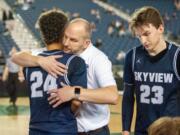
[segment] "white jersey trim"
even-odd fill
[[[125,85],[133,86],[135,84],[132,84],[124,82]]]
[[[50,52],[52,53],[48,52],[43,52],[38,54],[44,54],[48,56],[57,54],[58,53],[63,51],[57,51],[55,52]]]
[[[137,48],[133,48],[132,63],[132,72],[134,72],[135,61],[136,49]]]
[[[76,55],[72,55],[68,60],[66,64],[66,68],[67,66],[68,68],[71,61]],[[67,74],[68,73],[64,74],[64,78],[67,84],[70,85],[70,82],[68,78]]]
[[[180,77],[177,70],[177,59],[178,55],[180,52],[180,48],[178,48],[175,53],[173,62],[173,66],[175,74],[178,80],[180,81]]]

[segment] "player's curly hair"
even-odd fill
[[[134,30],[134,28],[136,28],[143,25],[151,24],[153,25],[158,29],[160,25],[163,25],[164,27],[164,23],[161,14],[160,16],[160,12],[155,8],[150,6],[145,6],[139,9],[135,9],[137,10],[132,14],[130,23],[129,24],[131,30],[134,35],[135,35]]]
[[[158,119],[151,124],[148,129],[148,135],[179,135],[180,133],[180,117],[176,117],[172,118],[173,117],[169,117],[165,116],[167,117],[162,117]]]
[[[43,12],[40,16],[38,20],[39,28],[40,32],[44,42],[45,42],[46,45],[50,45],[49,44],[62,42],[63,35],[64,33],[64,29],[68,21],[68,18],[64,12],[58,9],[54,9],[50,10]]]

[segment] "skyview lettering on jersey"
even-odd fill
[[[174,77],[172,73],[158,73],[144,72],[134,72],[135,79],[136,81],[145,82],[149,82],[164,83],[172,83],[173,79],[173,77]]]

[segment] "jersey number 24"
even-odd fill
[[[56,80],[57,79],[52,76],[48,74],[44,79],[43,81],[43,76],[42,72],[38,71],[34,71],[36,72],[32,72],[30,76],[30,81],[34,81],[33,82],[31,85],[31,97],[33,98],[42,97],[43,95],[43,91],[46,92],[49,90],[56,89],[57,87]]]

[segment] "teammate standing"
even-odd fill
[[[138,47],[134,48],[128,52],[125,59],[124,76],[124,91],[122,107],[123,135],[129,135],[132,120],[134,104],[134,100],[136,99],[137,105],[137,112],[135,128],[135,135],[147,135],[147,129],[150,124],[154,121],[160,117],[165,116],[180,116],[179,110],[180,108],[179,100],[180,86],[180,49],[172,43],[166,42],[163,36],[164,28],[164,23],[160,14],[158,10],[152,7],[142,7],[134,13],[130,22],[130,27],[134,35],[140,40],[142,45]]]
[[[7,57],[6,64],[5,68],[3,72],[3,81],[6,81],[7,79],[7,84],[6,84],[7,86],[8,94],[10,98],[10,104],[12,104],[14,108],[15,107],[16,107],[17,96],[18,90],[18,86],[19,82],[18,78],[20,71],[20,66],[14,63],[14,61],[13,63],[11,59],[13,56],[17,51],[15,47],[12,47],[11,51],[9,53],[10,57],[8,59]]]

